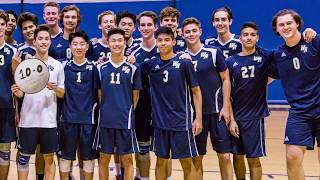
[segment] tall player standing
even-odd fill
[[[140,70],[137,66],[128,63],[123,53],[125,48],[125,32],[117,27],[108,32],[107,38],[111,54],[108,61],[98,66],[99,73],[100,77],[101,89],[99,89],[99,97],[101,101],[99,126],[97,131],[96,142],[100,151],[99,166],[99,176],[101,180],[107,180],[109,176],[109,164],[112,154],[120,155],[120,162],[124,169],[124,180],[133,180],[133,159],[132,154],[139,151],[134,128],[134,110],[138,101],[139,91],[142,87],[141,83]]]
[[[189,180],[194,179],[195,174],[192,159],[192,157],[198,156],[197,148],[195,142],[194,136],[198,135],[202,130],[202,100],[201,93],[194,68],[190,60],[182,59],[174,53],[173,49],[175,42],[174,34],[170,27],[161,27],[155,32],[157,47],[159,48],[160,56],[147,61],[142,64],[142,69],[149,77],[152,107],[152,124],[154,128],[153,149],[157,157],[156,170],[156,179],[161,180],[166,180],[168,176],[168,166],[169,158],[179,159],[184,173],[184,179]],[[192,91],[196,113],[196,118],[192,123],[193,113],[190,96],[190,88]]]
[[[64,34],[63,33],[62,29],[59,26],[59,18],[60,8],[59,4],[53,1],[48,1],[43,7],[43,18],[46,24],[49,26],[50,30],[50,32],[49,30],[52,39],[54,39]]]
[[[11,86],[13,83],[13,74],[11,65],[12,59],[16,49],[9,45],[5,41],[5,33],[7,25],[9,18],[7,14],[3,12],[0,12],[0,81],[1,85],[0,92],[0,149],[0,179],[6,180],[8,176],[9,169],[10,163],[10,156],[11,142],[15,141],[16,137],[15,130],[15,118],[14,120],[15,112],[11,88]]]
[[[147,180],[149,177],[150,165],[151,165],[149,152],[151,147],[151,139],[153,131],[151,124],[151,105],[149,81],[147,75],[142,72],[142,76],[143,88],[140,92],[139,100],[137,106],[135,113],[135,119],[136,121],[135,126],[140,152],[136,154],[136,179]],[[156,42],[154,35],[157,28],[157,22],[158,18],[155,12],[149,11],[144,11],[139,14],[137,18],[138,28],[140,32],[141,36],[141,43],[134,48],[132,53],[135,57],[138,64],[142,64],[142,63],[155,57],[159,55],[157,51]]]
[[[35,153],[36,146],[40,143],[40,152],[43,154],[45,163],[45,178],[49,180],[54,180],[55,171],[54,154],[57,150],[58,146],[57,127],[56,115],[57,113],[57,97],[63,97],[64,93],[64,73],[62,64],[48,55],[48,51],[50,46],[51,40],[49,32],[49,28],[45,25],[41,25],[34,31],[34,44],[36,48],[36,53],[35,57],[42,61],[47,65],[50,75],[47,87],[37,93],[31,94],[23,93],[15,83],[12,87],[12,91],[14,95],[20,98],[24,97],[23,99],[20,117],[19,128],[20,128],[19,135],[18,149],[19,153],[17,165],[18,174],[18,178],[22,180],[26,180],[28,176],[30,156]]]
[[[225,180],[229,180],[233,178],[231,159],[230,161],[231,143],[230,134],[228,130],[228,126],[230,119],[230,95],[231,87],[229,73],[222,53],[220,50],[204,45],[200,42],[200,37],[202,33],[200,22],[195,18],[186,18],[182,24],[182,29],[183,37],[187,44],[188,52],[192,58],[194,68],[197,73],[199,83],[203,99],[202,109],[203,117],[203,130],[199,135],[195,137],[199,154],[200,156],[192,158],[197,172],[197,179],[203,179],[203,172],[202,161],[203,157],[206,153],[207,141],[208,134],[210,133],[211,141],[213,148],[217,153],[221,174],[221,178]]]
[[[285,44],[279,47],[274,54],[275,74],[275,78],[279,78],[290,106],[288,119],[287,122],[284,142],[286,145],[286,155],[288,176],[290,180],[301,179],[305,179],[305,177],[302,163],[306,149],[314,149],[315,138],[318,143],[318,155],[320,155],[320,150],[319,146],[320,138],[320,75],[320,53],[320,38],[318,34],[309,44],[302,37],[302,33],[300,32],[303,22],[299,14],[293,10],[288,9],[284,9],[277,12],[272,19],[272,27],[275,33],[283,38]]]

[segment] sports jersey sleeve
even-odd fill
[[[273,52],[272,54],[272,58],[270,63],[268,76],[274,79],[279,79],[279,75],[277,67],[275,58],[273,58]]]
[[[95,89],[101,89],[100,80],[99,72],[97,67],[95,66],[94,65],[93,72],[93,80],[94,84],[93,84]]]
[[[138,66],[136,66],[137,68],[134,73],[133,76],[133,80],[132,84],[133,86],[133,90],[141,90],[142,88],[141,73],[141,68]]]
[[[184,70],[187,81],[187,82],[191,87],[192,88],[198,86],[199,86],[199,85],[196,72],[195,73],[194,67],[191,61],[189,60],[183,60]]]
[[[218,72],[222,72],[226,70],[227,69],[227,65],[226,64],[225,59],[221,50],[219,49],[217,49],[216,56],[216,69]]]
[[[60,68],[59,66],[59,71],[57,81],[57,86],[60,88],[64,89],[65,76],[64,72],[64,68],[62,64],[60,62],[59,64]]]

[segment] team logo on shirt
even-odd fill
[[[185,43],[184,41],[180,40],[178,40],[177,43],[178,46],[183,47],[184,47]]]
[[[233,67],[238,66],[238,63],[236,62],[234,62]]]
[[[262,57],[260,56],[254,56],[253,59],[253,61],[260,62],[262,62]]]
[[[283,52],[282,51],[281,57],[285,57],[287,55]]]
[[[308,47],[305,45],[301,45],[301,52],[306,53],[308,51]]]
[[[180,65],[180,62],[178,61],[173,61],[173,65],[171,66],[173,66],[177,69],[179,69]]]
[[[59,43],[56,47],[59,48],[63,46]]]
[[[127,75],[130,71],[131,70],[127,67],[129,66],[123,66],[122,71],[126,73]]]
[[[156,65],[155,69],[159,69],[161,67],[158,65]]]
[[[204,59],[208,59],[209,54],[206,52],[201,52],[201,53],[200,57]]]
[[[234,43],[230,43],[229,46],[230,49],[235,50],[237,49],[237,45]]]
[[[53,69],[55,68],[51,65],[48,65],[48,69],[51,71],[55,70]]]
[[[7,53],[5,54],[10,55],[10,51],[7,47],[5,48],[4,49],[4,53]]]
[[[93,67],[92,65],[86,65],[86,69],[89,69],[87,70],[92,71]]]

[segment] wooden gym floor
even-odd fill
[[[261,158],[261,160],[263,171],[263,180],[283,180],[288,179],[286,174],[285,151],[285,147],[283,143],[284,132],[287,115],[287,111],[272,111],[270,117],[265,121],[266,135],[266,143],[267,157]],[[211,144],[208,147],[208,152],[204,159],[204,180],[216,180],[220,179],[219,169],[216,154],[212,149]],[[306,177],[307,180],[314,180],[319,179],[319,167],[317,159],[317,149],[312,151],[307,151],[304,160],[304,165]],[[172,180],[178,180],[183,179],[182,168],[177,160],[173,160]],[[17,175],[15,157],[16,151],[13,146],[11,157],[11,165],[9,175],[9,180],[17,180]],[[29,178],[27,178],[31,180],[35,180],[34,157],[31,158],[30,167]],[[155,179],[154,177],[155,157],[153,153],[152,154],[151,178],[151,180]],[[110,179],[115,179],[114,176],[115,171],[113,162],[110,165]],[[73,173],[75,177],[75,179],[79,179],[77,162],[76,162],[73,169]],[[96,180],[98,179],[98,173],[97,162],[96,164],[94,178]],[[59,180],[58,167],[56,169],[56,179]],[[248,174],[247,174],[247,179],[249,179]],[[248,168],[247,169],[247,173],[248,173]]]

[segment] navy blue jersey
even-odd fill
[[[126,44],[125,50],[125,54],[123,55],[127,56],[131,55],[132,51],[133,53],[133,49],[134,49],[141,43],[141,39],[133,39],[132,43],[130,44]]]
[[[226,58],[227,58],[233,55],[240,53],[242,50],[242,45],[239,40],[239,39],[240,38],[233,34],[231,39],[228,41],[224,43],[223,43],[219,41],[218,36],[213,36],[215,37],[208,38],[205,40],[205,44],[208,45],[214,46],[220,48],[222,52],[225,57]]]
[[[34,56],[36,53],[36,49],[34,47],[30,46],[26,43],[23,43],[22,45],[18,47],[18,50],[22,52],[21,61],[22,59],[22,61],[27,59],[26,56]]]
[[[51,39],[52,41],[57,39],[58,37],[63,36],[63,32],[61,28],[60,31],[57,35],[53,36],[51,34]]]
[[[53,58],[58,60],[59,59],[71,59],[72,57],[71,49],[70,49],[69,45],[69,41],[63,38],[63,36],[56,37],[58,38],[53,39],[49,50],[49,56],[53,57]]]
[[[91,42],[90,45],[90,53],[88,53],[88,58],[94,61],[96,61],[101,57],[109,57],[110,51],[109,47],[105,44],[104,45],[100,39],[99,39],[97,43],[95,43]]]
[[[11,67],[12,62],[12,58],[14,54],[16,51],[16,49],[10,45],[6,43],[4,43],[0,48],[0,88],[0,108],[13,108],[13,99],[12,94],[11,87],[14,81],[12,73],[12,65]]]
[[[319,111],[317,112],[313,112],[320,108],[320,37],[318,34],[312,42],[308,43],[302,38],[298,44],[292,47],[289,47],[285,45],[281,46],[275,51],[274,56],[275,69],[274,70],[274,78],[280,78],[286,97],[291,107],[290,111],[294,114],[304,116],[310,118],[320,117]]]
[[[252,54],[247,56],[243,56],[237,55],[232,56],[226,60],[230,73],[232,84],[232,90],[231,94],[232,100],[232,104],[234,116],[236,121],[254,120],[263,118],[269,115],[269,112],[267,102],[267,86],[270,66],[272,61],[272,52],[269,52],[263,49],[258,48],[256,52]]]
[[[224,57],[219,49],[204,45],[202,45],[201,49],[195,54],[188,52],[192,58],[192,63],[194,64],[194,68],[197,73],[197,75],[202,95],[202,110],[203,114],[219,113],[222,106],[222,94],[221,81],[219,73],[220,72],[226,71],[227,67],[225,62]]]
[[[176,45],[174,47],[174,52],[176,53],[180,52],[184,52],[187,48],[187,47],[186,43],[182,36],[177,35],[176,38]]]
[[[101,89],[101,96],[100,121],[99,126],[104,128],[127,129],[132,129],[134,126],[134,115],[133,98],[132,94],[133,90],[138,90],[142,89],[141,80],[140,68],[138,66],[130,64],[125,61],[118,65],[114,63],[110,60],[98,66],[99,73],[100,77]]]
[[[94,114],[94,110],[97,104],[97,95],[99,84],[99,74],[97,69],[95,65],[91,61],[87,60],[81,65],[75,63],[74,60],[66,60],[67,61],[63,61],[64,66],[65,80],[65,92],[63,104],[62,114],[61,121],[63,122],[83,124],[95,124],[93,114]]]
[[[149,79],[150,83],[150,90],[152,106],[152,125],[156,128],[175,131],[186,131],[192,127],[193,113],[192,107],[190,101],[191,101],[190,94],[190,89],[194,87],[199,86],[196,74],[192,62],[189,60],[179,59],[179,54],[170,60],[162,61],[160,57],[154,58],[150,60],[143,63],[142,66],[144,73],[148,74]]]

